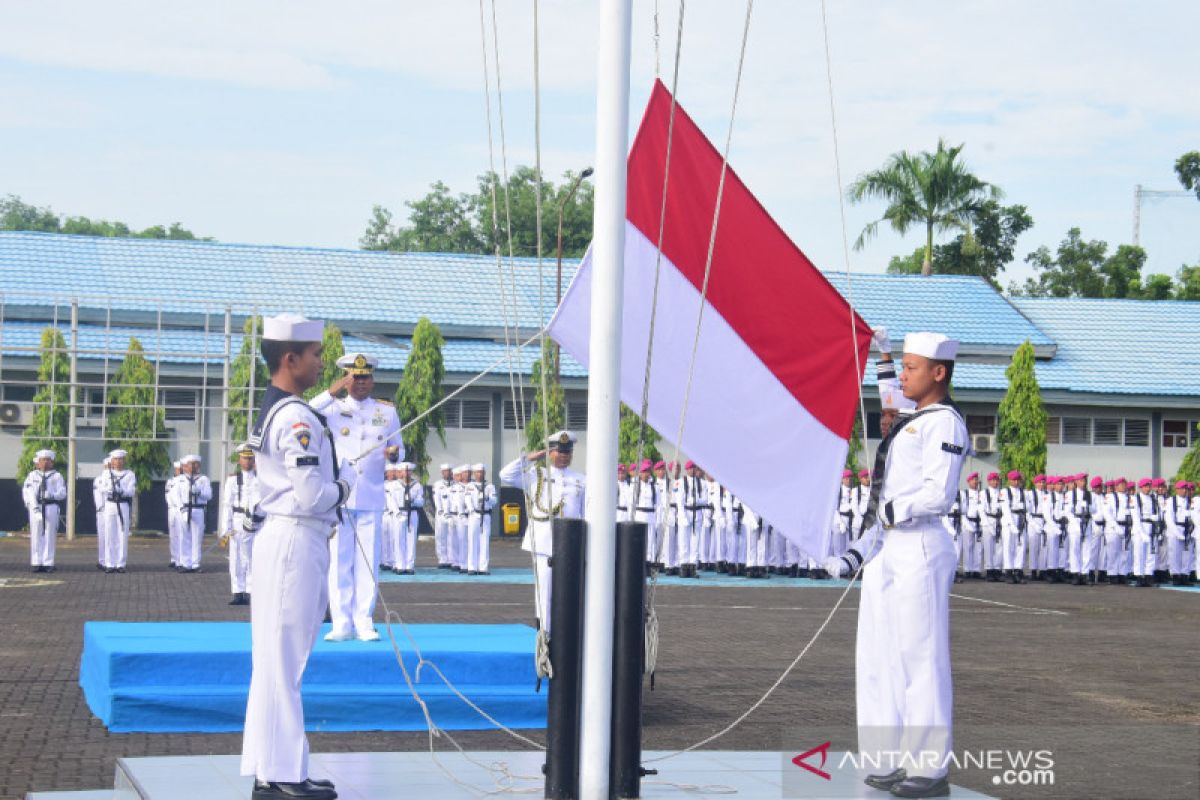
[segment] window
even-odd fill
[[[994,435],[996,431],[996,417],[991,415],[975,415],[967,414],[966,421],[968,431],[971,435],[982,434]]]
[[[1145,419],[1124,418],[1124,445],[1127,447],[1143,447],[1149,445],[1149,421]]]
[[[1189,446],[1189,429],[1194,426],[1188,421],[1184,420],[1163,420],[1162,443],[1163,447],[1172,447],[1185,448]]]
[[[881,412],[867,412],[867,439],[882,439],[881,422]]]
[[[523,428],[530,416],[532,409],[532,402],[527,400],[521,405],[523,412],[519,420],[517,414],[517,404],[510,400],[505,400],[503,404],[503,427],[507,430],[516,430],[519,422]]]
[[[1093,424],[1093,444],[1097,446],[1121,446],[1123,437],[1123,420],[1118,418],[1095,418]]]
[[[449,400],[442,405],[443,420],[445,428],[449,429],[461,427],[461,405],[459,400]]]
[[[165,409],[165,419],[169,421],[194,421],[196,417],[196,411],[197,393],[193,390],[166,389],[160,392],[159,404]]]
[[[1063,417],[1062,422],[1062,443],[1074,445],[1091,445],[1091,427],[1092,419],[1088,417]]]
[[[9,384],[2,386],[2,392],[3,400],[7,402],[32,402],[36,393],[37,388],[32,382],[28,385],[17,385]]]
[[[105,390],[101,388],[92,388],[87,390],[87,394],[86,415],[88,418],[99,419],[105,416],[105,409],[104,405],[105,397]],[[109,406],[109,412],[113,408]]]
[[[460,419],[462,428],[469,429],[487,430],[491,428],[491,403],[487,400],[479,400],[469,399],[461,401]]]
[[[1046,434],[1047,444],[1059,444],[1062,440],[1062,419],[1059,417],[1047,416]]]
[[[575,431],[585,431],[587,428],[587,422],[588,404],[585,402],[571,402],[567,404],[567,427]]]

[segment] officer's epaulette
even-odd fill
[[[381,399],[376,399],[376,402],[388,406],[394,406],[394,403],[388,400],[379,398]]]

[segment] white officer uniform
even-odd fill
[[[127,561],[127,549],[131,523],[132,501],[136,492],[136,477],[132,470],[127,469],[115,470],[110,461],[110,466],[97,477],[98,489],[104,500],[102,567],[107,571],[124,571]],[[109,453],[110,459],[127,457],[126,451],[118,449]]]
[[[536,609],[542,628],[548,634],[552,633],[551,624],[552,575],[548,564],[553,548],[552,519],[557,518],[583,518],[586,493],[586,480],[584,475],[570,468],[563,469],[519,458],[504,466],[499,475],[502,484],[521,487],[528,497],[529,517],[522,543],[522,549],[533,553],[536,561]],[[549,437],[548,444],[552,447],[566,446],[573,449],[577,436],[569,431],[561,431]]]
[[[66,500],[67,490],[63,476],[52,467],[55,456],[53,450],[43,449],[35,454],[35,460],[49,459],[50,463],[46,470],[36,468],[29,473],[24,482],[22,495],[29,516],[31,566],[36,572],[49,571],[54,568],[56,541],[60,516],[60,504]]]
[[[678,519],[678,560],[682,569],[690,576],[695,576],[700,556],[700,540],[705,524],[705,510],[709,503],[707,482],[699,475],[694,476],[685,474],[679,480],[681,487],[680,495],[681,503]]]
[[[649,460],[642,463],[636,483],[631,485],[631,512],[633,521],[645,523],[647,527],[646,542],[646,563],[655,563],[658,556],[657,542],[659,533],[658,514],[660,506],[659,487],[650,470]]]
[[[401,462],[398,468],[409,470],[409,480],[398,479],[393,482],[391,501],[393,505],[394,531],[394,549],[392,560],[396,574],[414,574],[417,537],[419,529],[419,509],[424,507],[424,486],[412,477],[416,469],[416,465],[410,462]]]
[[[1115,486],[1104,497],[1104,512],[1106,519],[1105,531],[1106,569],[1110,583],[1119,583],[1127,571],[1126,558],[1126,520],[1131,519],[1124,492],[1115,490]]]
[[[255,538],[251,576],[255,595],[251,616],[253,667],[246,713],[241,772],[263,781],[298,783],[308,779],[308,751],[300,687],[305,667],[319,631],[327,600],[330,549],[328,540],[337,529],[339,505],[350,495],[350,484],[339,476],[335,445],[325,419],[300,398],[271,385],[265,392],[250,444],[256,453],[260,497],[259,510],[265,518]],[[321,342],[323,324],[288,315],[264,321],[264,340]],[[347,468],[348,479],[356,472]]]
[[[177,460],[172,463],[173,475],[164,482],[164,497],[167,510],[167,527],[169,539],[170,565],[173,569],[180,564],[180,548],[179,509],[176,502],[175,489],[182,467],[181,462]]]
[[[452,568],[460,572],[466,572],[468,555],[466,544],[466,538],[469,512],[465,497],[465,478],[469,478],[469,466],[461,463],[452,470],[454,481],[449,488],[450,532],[448,539],[448,551]]]
[[[1190,499],[1184,496],[1185,486],[1177,485],[1175,494],[1165,499],[1163,512],[1167,542],[1168,569],[1174,582],[1178,584],[1180,577],[1190,571],[1186,562],[1187,552],[1185,548],[1190,520]]]
[[[999,578],[997,574],[1002,568],[1002,551],[1001,544],[1002,526],[1001,491],[999,487],[993,487],[989,485],[981,489],[979,497],[983,548],[983,564],[988,573],[989,580]]]
[[[175,485],[176,504],[180,509],[180,540],[179,567],[186,571],[199,571],[202,551],[201,547],[205,528],[205,513],[207,505],[212,500],[212,487],[208,477],[202,474],[193,475],[188,472],[193,464],[200,464],[200,458],[195,455],[187,455],[181,461],[184,471]]]
[[[449,547],[449,542],[452,526],[452,522],[449,512],[450,493],[453,480],[442,477],[432,484],[431,489],[435,512],[434,526],[435,552],[439,568],[450,568]],[[440,470],[444,473],[453,468],[447,463],[441,463]]]
[[[936,403],[896,421],[885,460],[878,514],[885,528],[882,537],[864,535],[860,550],[850,550],[843,558],[827,560],[827,569],[850,575],[864,562],[856,655],[856,681],[860,747],[892,751],[914,754],[935,753],[937,759],[924,759],[908,770],[909,777],[944,778],[945,769],[928,768],[930,760],[943,765],[951,747],[952,695],[949,636],[949,597],[956,568],[954,546],[940,519],[953,505],[969,440],[964,420],[952,403]],[[919,333],[906,336],[905,352],[941,360],[954,360],[958,343],[941,335]],[[876,592],[868,586],[879,583],[883,590]]]
[[[245,604],[245,599],[239,596],[250,593],[254,531],[247,529],[246,520],[253,517],[257,511],[258,493],[257,469],[244,470],[239,467],[235,472],[227,477],[222,488],[219,533],[228,550],[229,569],[231,584],[231,590],[239,604]],[[248,443],[237,447],[238,455],[254,454]]]
[[[105,497],[99,475],[93,480],[92,487],[96,524],[96,533],[98,553],[97,567],[103,569],[104,556],[107,538],[106,534],[105,515],[104,511],[105,505]],[[102,468],[106,471],[110,464],[110,459],[107,455],[102,462]]]
[[[378,568],[382,543],[382,518],[385,507],[383,485],[387,446],[398,446],[401,459],[403,448],[398,436],[400,422],[394,406],[369,397],[360,401],[348,396],[338,400],[327,391],[314,396],[311,407],[325,416],[335,436],[338,455],[352,463],[356,474],[353,490],[345,505],[338,533],[330,542],[329,604],[333,626],[326,638],[334,642],[356,637],[366,640],[379,639],[373,624]],[[371,375],[378,360],[362,353],[349,353],[338,359],[337,364],[351,375]]]
[[[964,574],[978,576],[983,571],[983,534],[981,500],[982,490],[967,488],[958,491],[957,502],[962,515],[961,552],[961,561]]]
[[[1139,490],[1131,502],[1133,515],[1132,558],[1132,574],[1144,585],[1148,585],[1150,577],[1154,575],[1157,565],[1157,539],[1159,535],[1162,516],[1160,498],[1151,491],[1141,492],[1143,482],[1139,482]]]
[[[720,547],[725,518],[723,506],[725,491],[718,481],[710,477],[706,481],[707,502],[704,513],[703,531],[700,541],[700,568],[715,569],[717,562],[721,560]]]
[[[1008,486],[1001,489],[1001,501],[1002,557],[1003,569],[1012,576],[1014,580],[1020,580],[1018,573],[1023,572],[1026,540],[1028,536],[1028,499],[1024,488]]]
[[[1036,579],[1040,579],[1044,564],[1045,521],[1042,511],[1047,493],[1043,490],[1039,490],[1035,487],[1026,491],[1028,532],[1026,537],[1027,543],[1027,560],[1032,576]]]
[[[497,502],[497,493],[494,485],[486,480],[475,480],[474,475],[486,470],[484,464],[477,463],[471,466],[472,480],[464,486],[462,499],[468,514],[466,540],[468,574],[485,574],[489,572],[490,560],[491,516]]]

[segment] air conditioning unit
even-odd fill
[[[33,408],[31,403],[6,402],[0,404],[0,424],[9,425],[28,426],[31,422],[33,414]]]
[[[972,437],[972,449],[976,454],[993,453],[996,451],[996,438],[994,434],[974,434]]]

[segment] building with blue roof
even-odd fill
[[[220,471],[221,454],[239,433],[228,430],[222,442],[223,369],[241,347],[245,319],[291,310],[338,323],[348,351],[363,349],[379,357],[378,396],[391,396],[403,370],[413,329],[422,316],[434,321],[445,338],[446,389],[468,386],[446,404],[447,444],[434,441],[434,462],[485,461],[495,469],[521,452],[518,418],[529,410],[535,389],[528,380],[539,346],[514,347],[536,335],[557,305],[555,260],[471,255],[379,252],[186,241],[104,238],[25,232],[0,232],[0,442],[0,470],[11,476],[18,450],[15,443],[31,416],[41,330],[55,324],[69,340],[74,309],[77,368],[85,397],[79,415],[81,475],[90,476],[100,459],[106,389],[131,335],[139,339],[156,367],[176,453],[199,452],[214,475]],[[988,469],[995,461],[996,407],[1007,389],[1005,370],[1017,345],[1031,341],[1048,415],[1051,471],[1171,475],[1195,436],[1200,410],[1200,357],[1193,339],[1200,326],[1200,302],[1006,298],[980,277],[830,273],[826,276],[872,326],[887,326],[897,344],[907,331],[939,329],[963,342],[953,384],[976,444],[973,468]],[[586,373],[565,353],[562,366],[569,427],[586,428]],[[878,441],[878,408],[871,365],[864,379],[869,438]],[[578,261],[563,262],[563,286],[574,277]]]

